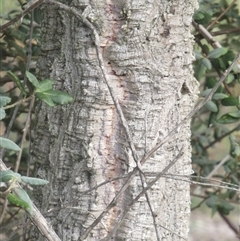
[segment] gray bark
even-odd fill
[[[126,133],[102,75],[91,30],[73,15],[50,5],[42,7],[42,51],[38,63],[38,74],[40,78],[54,78],[55,88],[66,91],[74,97],[74,104],[49,108],[43,102],[36,105],[36,124],[34,128],[34,142],[32,146],[32,158],[36,165],[38,176],[51,182],[35,195],[35,202],[62,240],[77,241],[92,223],[108,205],[125,182],[124,178],[106,184],[87,193],[84,192],[103,182],[127,174],[136,166],[131,153]],[[100,36],[100,46],[109,83],[120,104],[130,130],[130,134],[139,158],[147,152],[182,120],[193,108],[196,97],[198,86],[193,76],[191,64],[193,60],[192,48],[193,38],[190,32],[192,15],[197,6],[197,0],[178,1],[160,0],[115,0],[111,1],[97,0],[74,0],[69,2],[93,24]],[[190,213],[190,202],[189,183],[184,180],[176,180],[162,177],[151,189],[148,194],[154,215],[152,215],[146,196],[142,196],[132,207],[118,229],[112,235],[112,240],[157,240],[157,234],[163,240],[180,240],[187,239]],[[175,137],[156,152],[142,167],[147,183],[178,155],[180,149],[184,148],[184,154],[170,170],[167,174],[178,175],[188,175],[192,172],[191,163],[190,127],[188,121]],[[142,183],[138,174],[117,203],[91,232],[85,240],[100,240],[105,238],[114,227],[124,209],[142,189]],[[36,233],[32,232],[35,236],[35,240],[45,240]]]

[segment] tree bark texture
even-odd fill
[[[42,26],[41,55],[38,62],[38,78],[54,78],[56,88],[67,92],[74,97],[74,103],[68,105],[51,108],[40,102],[36,106],[36,123],[34,129],[34,141],[32,145],[32,158],[37,168],[37,175],[51,182],[35,195],[35,202],[63,241],[74,241],[81,240],[86,230],[108,205],[127,179],[121,178],[101,186],[86,193],[86,191],[106,181],[126,175],[136,167],[126,133],[102,74],[98,60],[92,31],[75,16],[52,5],[43,5],[42,10]],[[100,37],[100,45],[109,84],[123,111],[138,158],[142,157],[175,127],[193,108],[198,90],[198,85],[193,77],[192,66],[193,57],[192,50],[193,38],[190,32],[192,15],[197,6],[197,0],[73,0],[63,2],[75,8],[93,24]],[[185,178],[176,178],[180,175],[190,175],[192,171],[191,166],[190,123],[188,122],[174,137],[154,154],[142,167],[145,182],[149,182],[170,163],[183,147],[184,154],[168,172],[173,178],[162,178],[148,191],[149,203],[144,195],[133,205],[125,218],[120,220],[121,214],[143,188],[139,174],[133,178],[130,185],[115,205],[83,240],[97,241],[102,240],[167,240],[165,241],[187,239],[190,213],[190,201],[189,184]],[[113,233],[112,230],[118,222],[122,223]],[[35,240],[45,240],[36,233]]]

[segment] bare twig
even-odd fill
[[[235,131],[239,129],[240,125],[240,124],[238,125],[231,130],[227,132],[210,143],[206,146],[205,145],[204,150],[206,150],[218,142],[220,142],[224,137],[228,136]]]
[[[213,27],[213,25],[219,21],[228,11],[236,2],[238,0],[233,0],[233,1],[219,16],[207,27],[207,31],[208,30]]]
[[[216,36],[221,35],[235,33],[240,33],[240,28],[235,28],[231,29],[223,30],[211,32],[212,36]]]
[[[216,41],[209,31],[202,25],[197,23],[194,21],[193,20],[192,24],[201,34],[214,48],[220,48],[222,47],[220,43]]]
[[[213,170],[208,174],[206,178],[209,179],[215,174],[213,173],[216,173],[219,168],[223,165],[224,165],[224,164],[230,157],[230,156],[228,153],[220,162],[219,164],[215,166]],[[197,185],[193,191],[193,193],[198,193],[198,192],[201,188],[199,185],[198,186]]]
[[[222,213],[218,211],[219,214],[222,218],[227,224],[230,228],[232,231],[233,229],[233,231],[237,236],[239,231],[238,229],[236,226],[235,228],[235,226],[230,220],[227,216]]]
[[[18,153],[17,160],[16,160],[14,172],[18,172],[19,167],[21,159],[24,142],[26,141],[26,138],[30,124],[31,118],[31,113],[33,109],[35,100],[35,98],[33,98],[30,103],[29,109],[25,125],[23,132],[22,138],[20,146],[21,150]]]
[[[34,96],[30,96],[26,98],[23,98],[14,103],[10,105],[5,106],[4,109],[7,109],[12,108],[23,103],[28,101],[32,99],[33,97]]]
[[[160,241],[161,240],[159,235],[157,225],[156,218],[156,214],[155,214],[151,203],[150,198],[147,192],[146,191],[145,196],[146,200],[150,210],[152,217],[153,221],[153,225],[155,230],[157,241]],[[147,186],[147,185],[144,178],[145,178],[143,174],[141,173],[140,172],[140,177],[143,189],[145,189],[143,188]]]

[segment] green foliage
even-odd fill
[[[206,201],[207,206],[211,208],[212,210],[212,215],[218,211],[223,214],[226,215],[228,215],[234,208],[230,203],[223,199],[220,199],[219,196],[213,195],[211,195]]]
[[[22,176],[21,175],[10,170],[5,170],[7,171],[0,171],[0,182],[7,182],[14,179],[18,179]]]
[[[11,100],[12,99],[8,97],[3,95],[0,95],[0,120],[4,119],[6,115],[6,113],[3,107],[8,104]]]
[[[0,137],[0,147],[16,151],[20,151],[21,150],[19,146],[17,145],[12,141],[6,138]]]
[[[40,82],[37,79],[34,75],[27,71],[26,70],[26,75],[29,80],[33,85],[35,89],[35,96],[46,103],[46,104],[50,106],[55,106],[56,104],[65,105],[63,104],[68,104],[73,102],[73,98],[68,94],[61,91],[56,90],[52,90],[54,81],[49,79],[46,79]]]
[[[192,153],[193,166],[196,176],[209,177],[216,178],[220,181],[229,183],[229,188],[232,185],[238,185],[237,180],[240,180],[239,162],[240,158],[240,138],[239,134],[240,126],[240,63],[237,63],[230,74],[226,78],[223,85],[218,88],[212,99],[206,103],[205,108],[200,111],[192,120],[192,141],[193,155]],[[201,99],[209,94],[219,79],[235,58],[236,54],[240,52],[240,39],[238,34],[240,21],[240,15],[238,5],[234,3],[228,11],[229,2],[222,0],[218,1],[214,0],[201,0],[199,8],[194,15],[194,19],[197,24],[201,24],[205,32],[200,32],[197,30],[194,32],[196,41],[195,48],[195,54],[196,60],[194,64],[195,76],[201,85]],[[215,187],[210,190],[203,192],[207,206],[212,209],[212,214],[219,212],[227,216],[234,208],[229,202],[233,201],[237,202],[239,199],[235,190],[225,190],[219,187]],[[225,153],[230,155],[224,163],[224,157],[219,153]],[[208,32],[209,40],[204,37],[206,32]],[[218,171],[218,165],[223,165]]]
[[[42,179],[23,176],[10,170],[5,170],[7,171],[0,171],[0,182],[4,182],[8,185],[8,189],[4,192],[7,193],[7,198],[9,202],[19,207],[23,208],[29,212],[31,215],[33,209],[32,202],[26,191],[17,185],[19,183],[23,183],[31,185],[45,185],[49,183],[48,181]]]

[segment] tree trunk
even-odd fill
[[[36,164],[38,176],[51,182],[35,195],[35,202],[63,241],[88,240],[92,241],[107,240],[182,240],[188,237],[190,206],[189,183],[181,175],[190,175],[192,171],[189,122],[184,125],[176,135],[149,158],[141,168],[144,175],[138,173],[131,181],[129,186],[92,230],[88,229],[99,215],[104,211],[126,181],[126,177],[136,166],[134,158],[139,160],[175,127],[193,108],[196,97],[198,86],[193,76],[191,64],[193,60],[192,48],[193,38],[190,33],[192,13],[197,6],[197,0],[177,1],[164,0],[160,1],[148,0],[131,1],[125,0],[99,0],[81,1],[66,1],[92,23],[100,37],[100,53],[97,53],[95,38],[91,29],[72,13],[62,10],[51,4],[42,6],[42,40],[41,55],[38,62],[38,78],[51,78],[55,80],[55,88],[68,92],[75,98],[73,104],[51,108],[40,102],[36,106],[36,124],[34,128],[34,141],[32,145],[32,159]],[[125,217],[121,216],[143,188],[143,183],[148,183],[174,159],[183,147],[183,155],[168,172],[173,178],[161,177],[149,191],[133,204]],[[34,230],[35,240],[46,240]],[[123,113],[121,118],[117,107],[118,103]],[[99,61],[99,56],[103,58],[103,66]],[[106,69],[105,79],[101,70]],[[96,188],[95,187],[103,182],[107,183]],[[130,132],[126,132],[126,122]],[[105,182],[115,178],[119,178],[111,182]],[[106,85],[106,79],[111,87]]]

